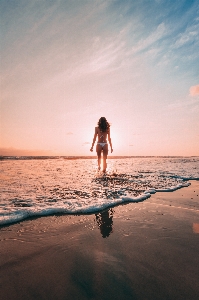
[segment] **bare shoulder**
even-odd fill
[[[98,127],[95,127],[95,133],[98,133],[99,129]]]

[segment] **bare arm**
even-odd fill
[[[109,127],[108,135],[108,139],[111,149],[111,154],[113,151],[112,144],[110,134],[110,129]]]
[[[97,129],[95,126],[95,131],[93,139],[93,141],[92,145],[90,149],[91,153],[93,151],[93,147],[95,143],[97,135]]]

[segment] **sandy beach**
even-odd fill
[[[36,299],[149,299],[199,299],[199,260],[198,256],[199,234],[199,181],[191,181],[191,186],[173,192],[157,193],[141,203],[134,203],[118,206],[98,214],[74,216],[70,215],[58,215],[26,220],[22,222],[0,228],[0,298],[9,300]]]

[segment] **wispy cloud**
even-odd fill
[[[182,47],[183,46],[189,43],[193,43],[199,42],[199,38],[198,34],[199,30],[199,23],[187,27],[185,31],[181,33],[179,33],[177,37],[173,47],[176,48]]]
[[[85,142],[81,145],[83,146],[91,144],[90,142]]]
[[[45,156],[54,155],[53,151],[49,150],[35,150],[23,149],[19,149],[12,147],[8,147],[10,148],[0,148],[0,155],[5,156],[43,156],[41,155]]]
[[[119,56],[121,59],[121,56],[123,52],[125,43],[119,40],[115,40],[109,44],[102,46],[93,56],[90,63],[90,70],[95,72],[98,71],[105,69],[106,69],[114,64],[118,63]]]
[[[164,37],[167,32],[167,29],[164,23],[162,23],[158,25],[155,31],[152,32],[149,36],[144,39],[141,39],[132,49],[134,53],[148,49],[151,46],[158,41]]]
[[[168,105],[168,109],[171,110],[178,110],[180,109],[188,111],[188,110],[192,109],[193,106],[195,109],[197,105],[198,107],[198,100],[192,98],[190,102],[190,98],[186,97],[188,98],[182,101],[181,99],[181,101],[179,100],[175,102]]]

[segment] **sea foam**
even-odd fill
[[[106,175],[97,171],[96,160],[90,159],[82,159],[74,160],[57,157],[51,158],[30,159],[26,158],[20,159],[7,159],[1,161],[0,190],[1,190],[0,211],[0,225],[4,225],[23,220],[29,217],[41,216],[60,213],[63,214],[78,214],[95,213],[114,206],[129,202],[137,202],[144,201],[156,192],[172,192],[183,187],[187,187],[192,179],[199,180],[199,157],[175,158],[145,157],[108,160],[108,167]]]

